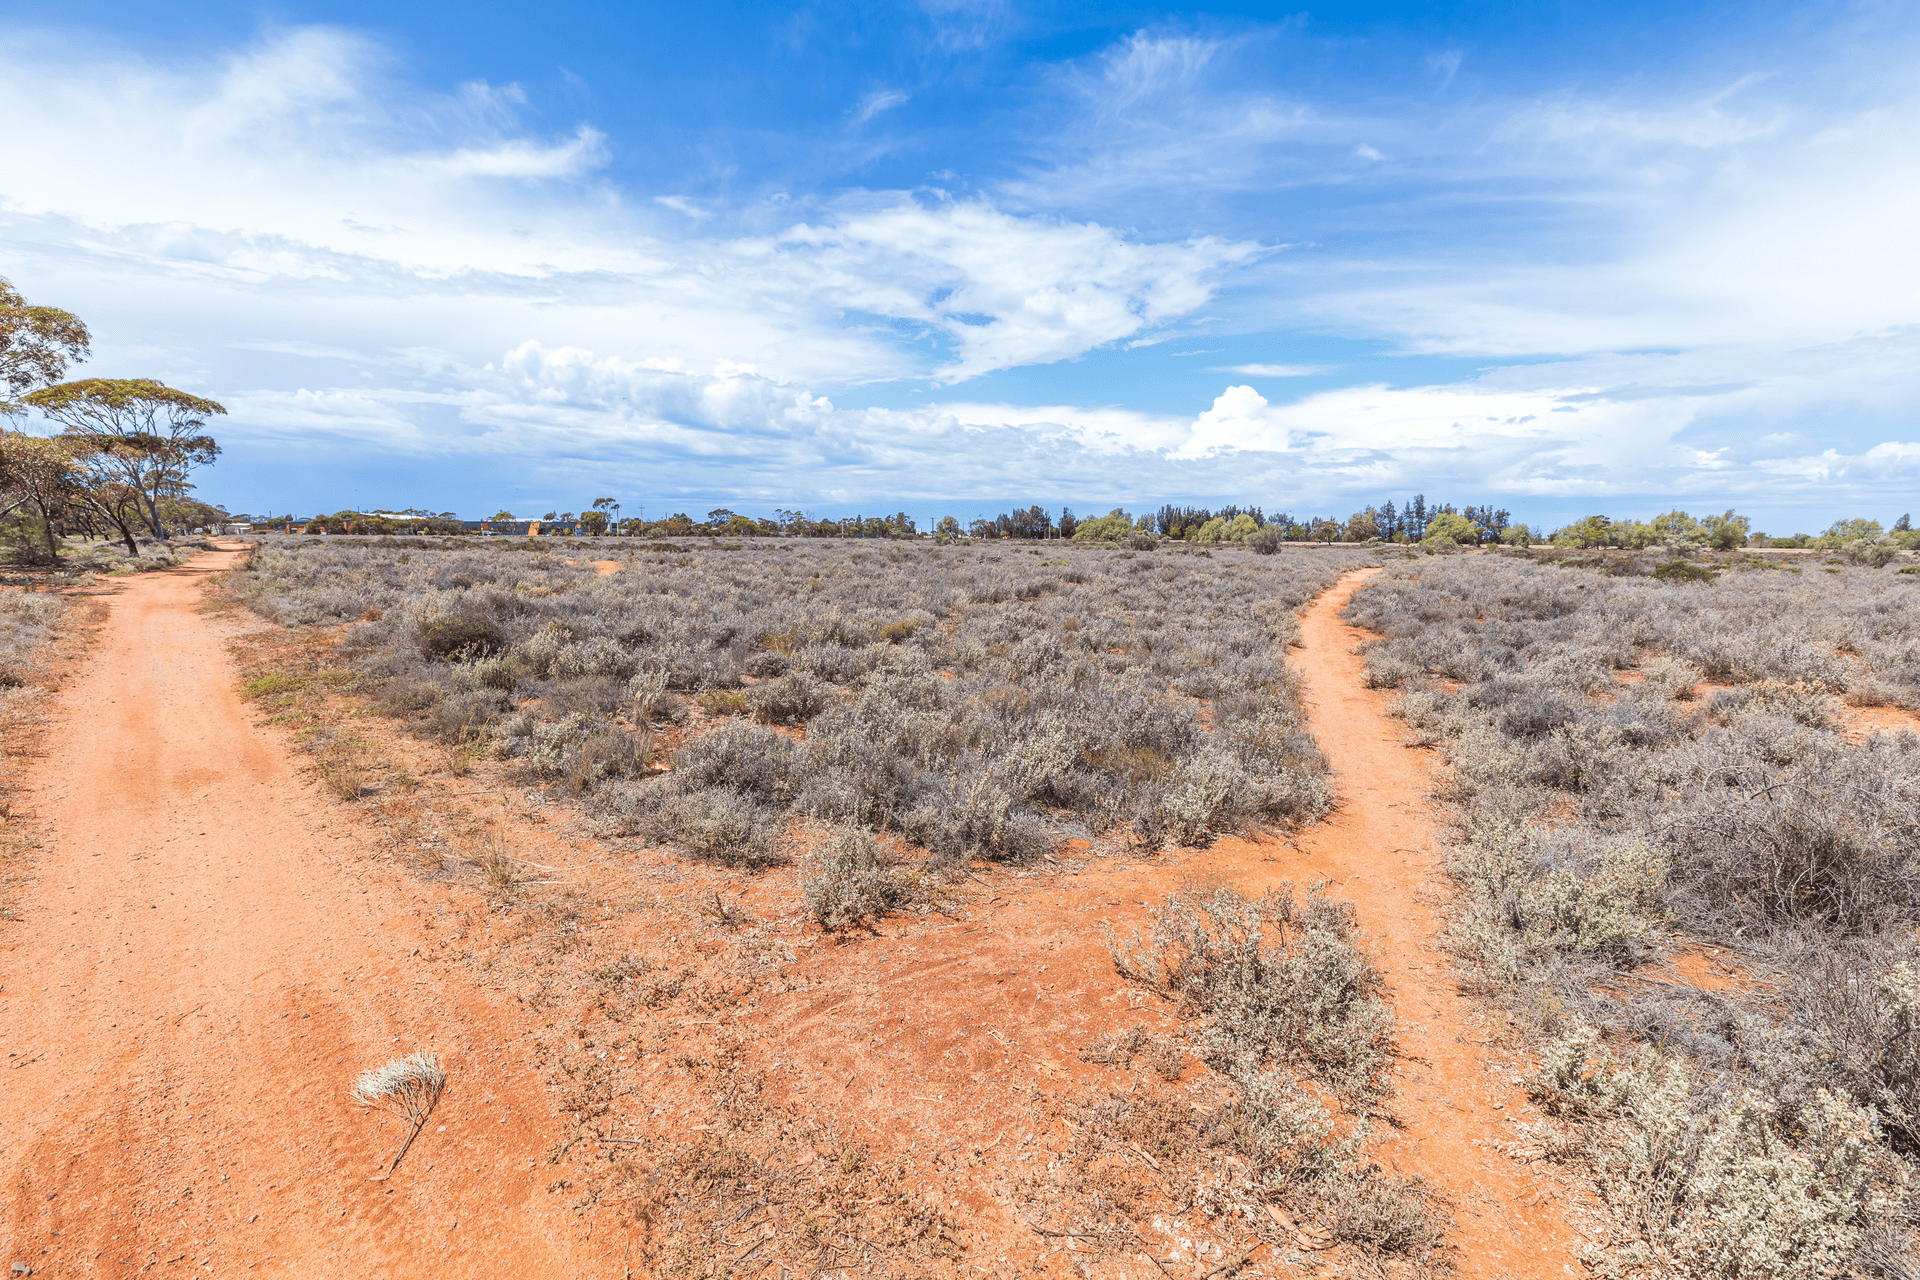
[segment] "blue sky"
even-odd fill
[[[1920,482],[1920,19],[1901,5],[1078,6],[930,0],[892,5],[109,4],[0,5],[0,274],[94,327],[97,376],[155,376],[226,403],[225,455],[202,489],[244,511],[421,505],[473,514],[575,509],[604,493],[657,515],[712,506],[972,515],[1020,501],[1088,509],[1178,501],[1340,514],[1389,497],[1500,503],[1525,520],[1737,506],[1774,533],[1911,509]]]

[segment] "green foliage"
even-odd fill
[[[1693,534],[1694,540],[1714,549],[1722,551],[1729,551],[1746,545],[1750,532],[1750,523],[1747,517],[1737,515],[1730,509],[1721,515],[1704,517]]]
[[[63,376],[70,361],[84,361],[90,353],[90,336],[84,324],[70,313],[53,307],[29,305],[9,281],[0,277],[0,415],[18,412],[18,407],[8,397],[17,396],[35,386],[53,383]]]
[[[1478,525],[1457,514],[1451,513],[1441,513],[1429,519],[1422,541],[1423,545],[1442,547],[1477,543],[1481,532]]]
[[[1842,555],[1854,564],[1872,568],[1882,568],[1896,558],[1902,550],[1901,546],[1890,538],[1883,537],[1874,539],[1862,538],[1849,541],[1840,548]]]
[[[259,700],[295,692],[305,687],[307,683],[306,678],[280,673],[272,673],[245,682],[242,695],[250,699]]]
[[[1686,512],[1676,509],[1644,521],[1614,520],[1598,514],[1557,531],[1550,540],[1556,545],[1573,548],[1618,547],[1631,550],[1647,550],[1665,547],[1684,555],[1687,547],[1701,547],[1724,551],[1747,545],[1750,527],[1748,519],[1730,510],[1696,520]]]
[[[1090,518],[1079,523],[1073,536],[1075,541],[1096,542],[1116,542],[1129,536],[1134,532],[1134,520],[1124,509],[1116,507],[1107,516]]]
[[[1216,517],[1207,521],[1197,530],[1190,535],[1190,540],[1203,544],[1218,544],[1227,538],[1227,522]]]
[[[209,417],[227,413],[220,404],[146,379],[87,379],[43,388],[28,395],[23,402],[66,424],[149,423],[161,418],[201,427]]]
[[[1837,550],[1849,543],[1858,541],[1875,542],[1883,536],[1883,530],[1878,521],[1864,518],[1837,520],[1821,535],[1815,540],[1814,545],[1824,550]]]
[[[1248,538],[1247,546],[1258,555],[1270,555],[1278,553],[1281,549],[1284,541],[1284,532],[1277,525],[1269,525],[1260,529]]]
[[[1612,521],[1604,515],[1594,515],[1558,531],[1550,539],[1555,545],[1578,548],[1603,547],[1613,545],[1616,537]]]

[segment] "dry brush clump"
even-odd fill
[[[36,591],[0,591],[0,689],[18,688],[24,685],[36,651],[52,637],[66,613],[65,601],[58,594]]]
[[[782,541],[673,554],[621,545],[385,538],[265,541],[232,586],[258,612],[289,625],[330,625],[385,709],[450,745],[510,760],[526,777],[587,797],[610,833],[634,835],[715,860],[758,866],[790,859],[797,819],[897,836],[941,862],[1033,857],[1067,837],[1104,837],[1142,850],[1317,817],[1329,804],[1324,762],[1303,726],[1295,677],[1283,658],[1299,606],[1359,559],[1342,553],[1189,555],[1094,549],[948,548]],[[622,571],[601,576],[587,560],[619,555]]]
[[[1112,1230],[1140,1211],[1141,1188],[1102,1158],[1115,1141],[1147,1154],[1157,1172],[1189,1188],[1177,1211],[1200,1208],[1245,1255],[1253,1244],[1351,1249],[1380,1266],[1445,1271],[1450,1215],[1420,1181],[1387,1175],[1369,1158],[1370,1120],[1389,1095],[1396,1023],[1375,964],[1353,940],[1351,904],[1323,897],[1318,885],[1301,901],[1284,885],[1254,900],[1227,889],[1175,892],[1154,912],[1150,931],[1108,940],[1118,972],[1168,999],[1191,1028],[1186,1037],[1230,1088],[1213,1106],[1137,1093],[1092,1107],[1071,1153],[1094,1214]],[[1166,1079],[1179,1076],[1180,1053],[1137,1027],[1086,1047],[1083,1059],[1123,1065],[1141,1055]]]
[[[1581,572],[1514,559],[1479,557],[1396,566],[1356,595],[1347,616],[1381,635],[1366,651],[1371,682],[1398,690],[1411,741],[1444,745],[1451,768],[1442,792],[1456,806],[1452,871],[1465,892],[1452,937],[1487,994],[1506,1003],[1544,1046],[1535,1093],[1572,1128],[1542,1141],[1551,1151],[1587,1159],[1621,1233],[1602,1268],[1627,1275],[1761,1277],[1910,1273],[1887,1260],[1910,1249],[1909,1162],[1919,1157],[1920,1041],[1916,1041],[1916,926],[1920,926],[1920,739],[1909,731],[1848,740],[1845,702],[1920,706],[1920,603],[1894,574],[1850,568],[1830,575],[1725,571],[1711,584]],[[1653,967],[1707,943],[1739,959],[1739,978],[1713,991]]]

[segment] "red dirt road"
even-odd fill
[[[224,551],[132,580],[114,600],[97,651],[60,697],[62,720],[32,775],[28,814],[50,832],[21,901],[21,920],[0,924],[0,1268],[22,1262],[37,1275],[540,1276],[619,1275],[620,1257],[599,1258],[561,1196],[546,1194],[543,1155],[560,1128],[526,1052],[528,1024],[499,994],[411,959],[428,891],[358,857],[343,819],[295,770],[286,740],[257,724],[222,645],[226,625],[196,611],[202,581],[239,559]],[[390,1182],[367,1181],[397,1144],[397,1127],[351,1104],[347,1092],[357,1072],[418,1048],[437,1052],[451,1079],[438,1111]]]

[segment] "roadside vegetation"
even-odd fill
[[[1602,1274],[1672,1277],[1906,1276],[1912,1241],[1912,1163],[1920,1154],[1920,946],[1920,741],[1899,709],[1920,711],[1920,598],[1914,576],[1838,562],[1785,567],[1744,558],[1681,562],[1698,573],[1661,573],[1657,556],[1433,557],[1395,563],[1354,597],[1346,616],[1381,636],[1366,647],[1368,682],[1397,691],[1410,742],[1443,748],[1451,768],[1441,790],[1454,815],[1452,871],[1463,895],[1451,939],[1481,993],[1504,1006],[1540,1047],[1534,1095],[1554,1117],[1536,1136],[1540,1153],[1584,1165],[1614,1217],[1618,1237],[1592,1260]]]
[[[98,619],[101,606],[91,601],[75,601],[31,583],[23,588],[0,587],[0,921],[12,919],[16,889],[27,869],[28,854],[42,834],[24,802],[21,780],[46,730],[47,690],[58,682],[54,660],[64,649],[57,641],[73,633],[75,623]]]

